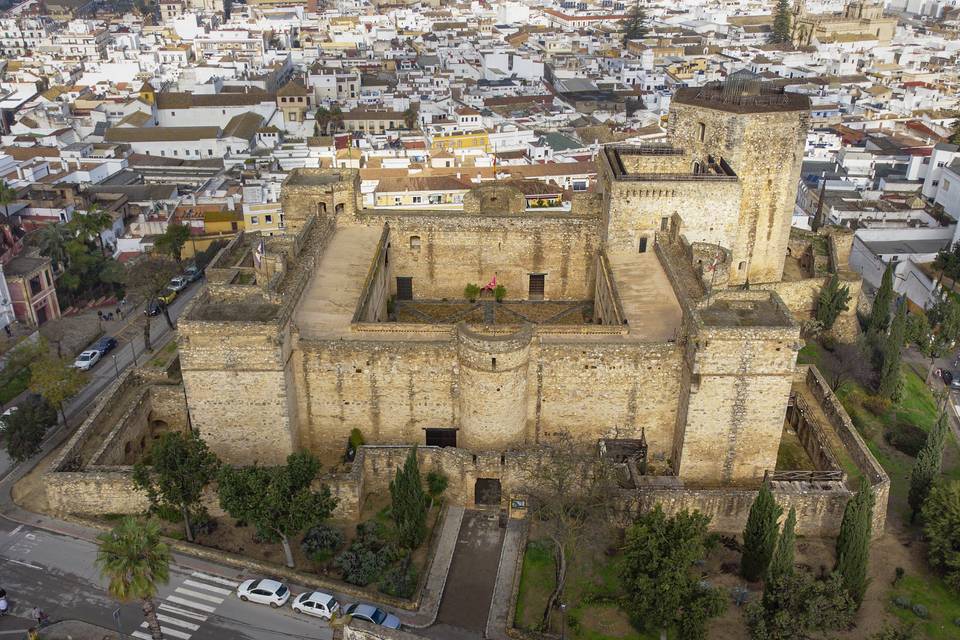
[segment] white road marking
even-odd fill
[[[192,580],[186,579],[183,584],[190,587],[204,589],[222,595],[228,595],[232,594],[232,590],[225,589],[220,587],[216,587]]]
[[[224,599],[220,597],[202,593],[181,587],[177,587],[174,591],[178,593],[218,604],[222,603]]]
[[[43,570],[43,568],[39,566],[26,562],[8,558],[6,560],[9,562],[28,567],[34,569],[39,570]]]
[[[23,524],[19,525],[13,530],[8,533],[8,536],[15,536],[22,530],[23,526]]]
[[[195,631],[199,629],[199,625],[184,621],[173,617],[158,613],[157,618],[162,622],[164,622]]]
[[[166,603],[162,603],[158,605],[159,609],[192,619],[202,622],[207,620],[207,616],[171,605]]]
[[[201,604],[172,595],[166,597],[167,601],[197,609],[208,613],[212,613],[215,611],[215,607]]]
[[[181,639],[182,640],[188,640],[191,636],[191,634],[179,631],[165,627],[161,625],[162,634],[165,636],[168,636]],[[148,628],[148,623],[144,621],[141,625],[141,628]]]
[[[142,640],[153,640],[152,636],[144,633],[138,630],[132,632],[131,635]]]
[[[212,582],[225,585],[234,588],[238,587],[240,583],[201,572],[195,570],[191,575],[198,578]]]

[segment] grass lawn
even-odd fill
[[[643,633],[634,628],[627,616],[612,600],[618,589],[616,558],[610,558],[598,549],[580,549],[578,556],[569,561],[564,597],[569,604],[566,614],[565,637],[576,640],[655,640],[660,637],[658,632]],[[545,539],[530,539],[524,555],[514,622],[515,627],[535,631],[541,620],[546,603],[555,586],[553,551],[552,543]],[[553,615],[552,633],[559,635],[563,620],[561,614]]]
[[[156,368],[162,367],[167,361],[169,357],[176,351],[177,347],[176,340],[170,340],[162,349],[156,352],[154,357],[149,361],[149,366]]]
[[[907,501],[910,474],[915,459],[889,444],[883,435],[889,431],[903,430],[906,425],[912,425],[926,432],[930,431],[937,419],[937,399],[922,377],[926,374],[925,367],[903,363],[904,390],[901,401],[879,416],[867,408],[871,392],[859,381],[848,381],[836,394],[873,454],[891,478],[890,500],[888,506],[888,531],[912,538],[919,536],[920,528],[909,525],[910,510]],[[912,570],[908,568],[906,577],[894,588],[885,583],[879,596],[884,610],[893,616],[916,625],[916,636],[935,640],[960,638],[960,628],[952,623],[960,617],[960,596],[950,590],[919,557]],[[947,478],[960,480],[960,448],[954,437],[949,437],[944,454],[943,475]],[[818,344],[810,342],[800,351],[799,361],[819,365],[828,361]],[[929,619],[923,620],[910,610],[896,606],[892,599],[899,596],[907,598],[911,604],[921,604],[929,610]],[[925,550],[920,542],[913,546],[921,557]]]
[[[5,381],[0,388],[0,404],[6,404],[14,398],[26,390],[30,381],[30,371],[28,367],[24,367],[10,378]]]
[[[891,592],[891,601],[887,609],[899,619],[916,625],[918,631],[935,640],[946,640],[960,638],[960,626],[953,623],[960,620],[960,599],[938,579],[930,580],[908,575]],[[927,608],[930,616],[926,619],[919,618],[911,609],[899,607],[892,602],[893,597],[904,597],[913,605],[919,604]]]
[[[784,428],[777,456],[776,469],[787,471],[814,470],[815,467],[802,445],[797,434],[786,428]]]

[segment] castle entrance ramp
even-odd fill
[[[419,633],[437,640],[473,640],[483,637],[495,587],[504,534],[498,514],[494,511],[467,510],[464,515],[435,625]]]

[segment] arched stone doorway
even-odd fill
[[[485,478],[477,478],[475,485],[475,499],[474,501],[477,506],[500,506],[501,502],[501,492],[502,494],[501,484],[499,479]]]

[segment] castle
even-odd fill
[[[207,284],[179,319],[178,342],[187,420],[225,463],[279,464],[293,451],[308,449],[327,461],[341,458],[352,429],[359,429],[367,443],[348,474],[330,478],[343,514],[356,516],[365,495],[382,489],[410,444],[421,445],[424,467],[441,469],[451,477],[450,495],[468,505],[503,505],[522,491],[522,471],[541,445],[567,438],[606,450],[643,450],[645,474],[625,455],[630,479],[625,485],[638,506],[656,501],[674,508],[694,506],[713,515],[716,528],[739,528],[763,479],[777,481],[778,498],[798,507],[801,533],[834,533],[854,485],[838,460],[850,459],[882,492],[888,481],[817,372],[797,365],[801,318],[809,317],[828,270],[841,275],[858,294],[859,280],[845,270],[851,239],[842,233],[817,242],[792,235],[790,225],[809,114],[808,98],[774,89],[738,73],[724,84],[678,90],[670,106],[668,146],[606,146],[598,156],[599,178],[596,191],[575,194],[570,209],[534,208],[509,181],[477,186],[464,196],[462,211],[363,209],[356,170],[294,170],[281,193],[288,233],[261,240],[239,237],[207,268]],[[95,509],[109,493],[112,513],[136,508],[139,498],[123,494],[121,471],[99,467],[95,459],[68,465],[66,453],[47,477],[51,505],[67,510]],[[806,474],[778,476],[778,452],[785,427],[797,432],[814,465]],[[84,494],[80,474],[58,481],[78,468],[99,472],[96,499]],[[505,286],[501,302],[488,293],[466,296],[466,284]],[[119,436],[128,452],[137,439]],[[839,323],[852,327],[852,308]],[[800,263],[814,268],[797,278]]]

